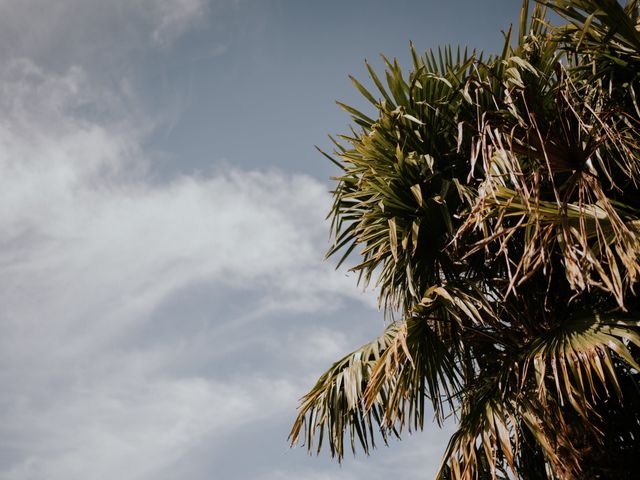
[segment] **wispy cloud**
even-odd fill
[[[3,31],[0,35],[7,43],[0,48],[6,54],[38,55],[40,51],[47,50],[52,42],[56,43],[68,40],[82,40],[85,45],[77,45],[76,48],[93,47],[101,48],[110,34],[112,38],[108,45],[128,49],[134,47],[129,42],[134,39],[153,42],[158,46],[167,47],[191,29],[202,24],[212,7],[223,6],[232,0],[127,0],[112,0],[108,2],[102,2],[98,0],[57,0],[53,2],[46,0],[25,0],[20,2],[0,1],[0,21]]]
[[[89,475],[97,480],[118,478],[131,479],[161,478],[164,470],[206,438],[211,449],[232,431],[279,411],[278,406],[293,391],[286,383],[263,379],[253,379],[245,384],[219,382],[201,378],[164,378],[156,374],[143,377],[128,372],[138,366],[129,355],[112,376],[92,381],[77,371],[78,381],[70,386],[69,392],[51,390],[52,398],[36,406],[10,406],[11,417],[3,417],[3,432],[12,435],[12,442],[3,442],[3,447],[15,455],[13,465],[0,471],[3,478],[14,479],[48,478],[53,479],[84,478]],[[87,371],[88,376],[97,372]]]
[[[151,34],[154,41],[163,46],[172,42],[201,21],[206,14],[208,5],[206,0],[142,0],[143,4],[150,9],[153,20],[154,27]]]

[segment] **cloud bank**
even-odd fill
[[[153,178],[153,160],[140,148],[144,132],[109,94],[93,89],[82,69],[76,66],[61,74],[52,73],[25,59],[13,60],[0,78],[0,187],[4,193],[0,209],[0,295],[3,307],[0,317],[0,360],[2,381],[0,431],[4,455],[0,455],[0,477],[9,479],[80,478],[92,471],[91,478],[155,478],[202,441],[213,446],[233,429],[292,409],[300,384],[291,371],[270,370],[284,344],[310,362],[324,360],[345,345],[343,337],[318,327],[254,337],[242,331],[270,316],[314,311],[360,295],[349,280],[320,261],[325,233],[322,219],[329,205],[325,186],[310,177],[273,171],[243,171],[222,165],[208,175],[184,176],[162,181]],[[201,286],[200,315],[168,315],[171,305],[186,304],[185,293]],[[235,370],[227,362],[256,345],[272,357],[247,359],[252,368]]]

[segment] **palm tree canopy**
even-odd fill
[[[640,303],[637,290],[640,279],[640,50],[639,4],[633,0],[623,6],[615,0],[542,0],[531,6],[524,0],[517,39],[509,30],[502,53],[487,57],[475,51],[445,48],[418,55],[412,45],[413,66],[406,77],[395,60],[387,60],[383,79],[367,64],[376,92],[370,92],[354,78],[352,82],[377,111],[374,119],[344,104],[356,127],[335,141],[337,158],[326,155],[340,167],[330,214],[335,242],[328,255],[339,254],[341,262],[358,254],[355,270],[364,286],[375,280],[382,308],[396,318],[378,338],[335,363],[302,400],[290,439],[319,451],[325,442],[333,456],[342,459],[346,442],[355,453],[357,444],[367,453],[380,440],[423,427],[429,404],[438,423],[453,413],[459,426],[446,449],[438,479],[512,478],[628,478],[640,444]],[[559,27],[548,26],[545,10],[551,9],[566,21]]]

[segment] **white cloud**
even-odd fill
[[[98,0],[26,0],[18,1],[2,0],[0,4],[0,25],[3,31],[0,36],[7,43],[0,47],[0,52],[25,55],[37,55],[52,48],[51,43],[80,41],[85,45],[73,45],[77,52],[87,48],[99,48],[109,46],[119,49],[131,49],[133,39],[163,47],[169,46],[187,32],[201,24],[210,12],[210,5],[223,5],[229,0],[218,0],[211,2],[204,0],[111,0],[105,3]],[[102,52],[109,55],[113,52]]]
[[[132,316],[148,315],[159,302],[169,294],[194,282],[214,280],[224,286],[269,286],[264,302],[272,305],[277,295],[284,302],[295,297],[295,308],[302,308],[322,290],[336,291],[350,282],[321,263],[318,241],[324,229],[321,219],[329,204],[323,185],[307,176],[258,171],[247,172],[230,169],[211,176],[178,178],[166,184],[150,184],[142,175],[150,166],[136,145],[136,136],[71,116],[84,94],[81,71],[73,70],[63,77],[42,77],[39,83],[18,82],[23,90],[18,94],[8,81],[5,86],[17,98],[31,98],[29,103],[15,100],[3,113],[8,125],[0,130],[0,169],[4,200],[0,207],[0,220],[5,227],[0,237],[3,244],[16,246],[2,251],[4,285],[26,285],[35,290],[54,318],[65,317],[71,328],[91,314],[90,308],[103,307],[104,315],[129,321]],[[6,296],[8,305],[16,305],[22,315],[40,324],[39,309]],[[34,76],[35,67],[25,63],[25,76]],[[20,291],[6,289],[4,295],[23,295]],[[118,323],[110,320],[109,325],[118,330]],[[41,102],[41,91],[49,92]]]
[[[154,18],[154,26],[151,36],[159,45],[165,45],[174,41],[196,24],[204,17],[207,11],[207,4],[205,0],[142,0],[143,5],[150,10],[151,14]]]
[[[211,449],[235,430],[279,411],[279,406],[293,392],[285,382],[272,379],[252,379],[244,385],[232,384],[200,378],[169,379],[155,376],[150,379],[127,374],[126,365],[122,364],[117,378],[103,378],[88,384],[74,385],[72,395],[59,395],[37,409],[11,406],[12,417],[3,419],[3,430],[26,442],[22,447],[29,453],[26,457],[1,474],[4,479],[62,479],[90,477],[97,480],[156,478],[191,448],[207,438]]]
[[[93,89],[82,69],[76,67],[62,74],[52,74],[25,59],[13,62],[0,78],[0,187],[4,193],[0,209],[0,302],[0,378],[4,389],[0,395],[0,439],[11,460],[0,460],[0,477],[10,479],[64,479],[85,477],[135,479],[152,478],[204,440],[214,445],[229,431],[251,421],[293,410],[300,383],[287,372],[266,371],[266,361],[228,378],[224,377],[234,366],[212,364],[207,352],[219,341],[218,329],[236,320],[219,315],[230,305],[212,306],[208,327],[183,341],[143,344],[136,334],[158,318],[159,309],[178,293],[199,284],[220,292],[240,292],[250,298],[239,309],[244,322],[253,322],[275,312],[302,312],[337,304],[341,298],[361,298],[351,281],[322,262],[323,216],[329,205],[325,186],[308,176],[266,171],[243,171],[221,167],[210,175],[180,177],[164,183],[148,180],[154,162],[140,148],[142,129],[109,94]],[[311,361],[319,361],[343,348],[344,337],[317,329],[304,349]],[[220,347],[232,347],[237,335]]]

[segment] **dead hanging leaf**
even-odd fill
[[[389,237],[392,255],[396,263],[398,262],[398,244],[396,226],[396,222],[395,217],[388,219],[389,231]]]

